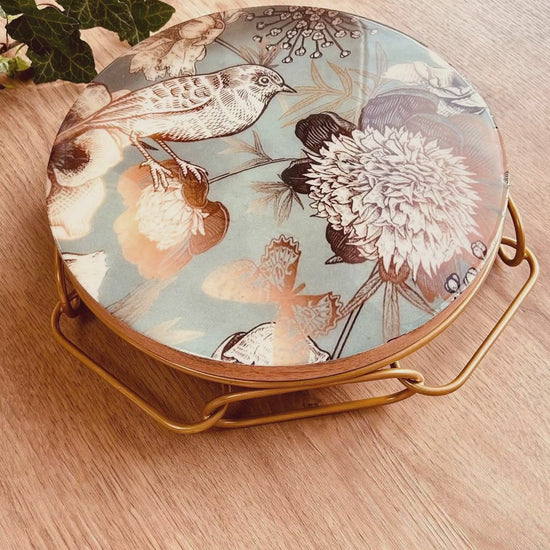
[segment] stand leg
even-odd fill
[[[130,400],[142,410],[166,428],[177,432],[190,434],[200,432],[208,429],[216,424],[223,416],[227,409],[227,405],[223,405],[214,410],[200,421],[192,424],[182,423],[170,418],[146,401],[140,396],[110,373],[103,367],[99,365],[63,333],[60,324],[63,306],[61,300],[53,310],[51,318],[51,324],[53,333],[56,339],[64,348],[85,365],[102,378],[114,388]]]

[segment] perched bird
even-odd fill
[[[151,138],[175,160],[185,176],[189,170],[200,180],[207,175],[205,170],[178,157],[165,142],[190,142],[231,135],[246,129],[259,118],[272,98],[279,92],[295,92],[276,71],[260,65],[239,65],[208,74],[171,78],[131,92],[117,98],[74,126],[62,131],[58,136],[57,141],[74,138],[91,129],[117,130],[127,135],[130,141],[142,154],[151,173],[154,188],[167,188],[170,171],[152,157],[142,139]]]

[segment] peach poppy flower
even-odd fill
[[[205,252],[220,242],[224,237],[229,224],[229,213],[221,203],[208,200],[208,183],[198,180],[189,171],[186,177],[182,176],[181,171],[173,159],[160,163],[171,171],[166,190],[154,190],[152,185],[148,168],[139,166],[128,169],[120,178],[118,189],[127,208],[117,219],[114,225],[124,256],[128,261],[137,265],[142,276],[148,279],[165,279],[174,275],[184,267],[194,256]]]

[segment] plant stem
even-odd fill
[[[3,43],[0,49],[0,53],[6,53],[17,47],[21,48],[21,47],[25,45],[25,44],[19,41],[14,41],[10,43],[6,42],[4,45]]]
[[[267,165],[272,164],[284,162],[290,162],[297,159],[291,158],[279,158],[277,159],[267,159],[256,164],[252,166],[247,167],[240,170],[231,171],[221,175],[215,177],[209,180],[209,184],[215,183],[231,176],[253,169],[258,167]]]
[[[332,355],[332,359],[337,359],[341,357],[344,348],[350,335],[356,321],[365,302],[362,303],[362,304],[349,314],[344,327],[339,337]]]
[[[346,344],[360,312],[364,305],[378,290],[382,284],[382,280],[379,273],[378,264],[376,264],[366,281],[361,286],[349,302],[340,311],[340,319],[343,319],[346,315],[348,316],[344,327],[339,337],[333,353],[332,358],[336,359],[340,357]]]

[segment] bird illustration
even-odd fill
[[[59,133],[56,142],[73,139],[91,129],[117,130],[127,135],[131,144],[137,148],[146,160],[141,164],[149,167],[155,191],[160,186],[167,190],[170,171],[151,156],[148,150],[152,148],[143,141],[147,137],[153,140],[176,161],[184,176],[190,171],[199,181],[207,175],[205,169],[179,158],[168,146],[166,142],[190,142],[231,135],[244,130],[250,126],[261,116],[271,99],[279,92],[296,93],[276,71],[260,65],[247,64],[230,67],[208,74],[171,78],[128,93],[115,99],[85,119]]]

